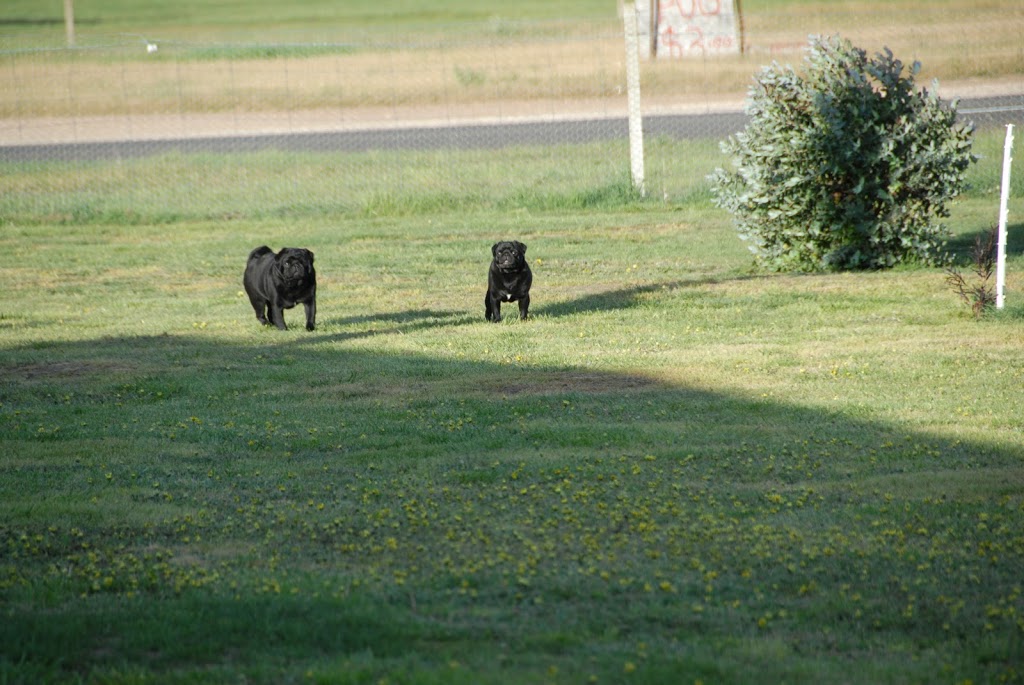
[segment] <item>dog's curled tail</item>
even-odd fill
[[[252,250],[248,257],[248,261],[252,261],[259,258],[264,255],[269,253],[272,254],[273,250],[267,246],[263,245]]]

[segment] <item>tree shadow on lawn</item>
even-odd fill
[[[948,250],[954,257],[955,262],[959,264],[973,264],[973,251],[978,240],[986,241],[988,234],[988,230],[974,232],[957,235],[951,238],[947,243]],[[1007,225],[1007,257],[1011,258],[1024,254],[1024,223],[1016,223]],[[993,229],[997,224],[993,222]]]
[[[727,277],[703,277],[703,279],[678,279],[597,292],[550,304],[542,303],[533,310],[546,316],[567,316],[595,311],[610,311],[641,306],[645,300],[645,296],[660,293],[666,293],[686,288],[698,288],[704,286],[712,286],[728,282],[732,283],[754,279],[761,279],[769,276],[751,275],[731,275]]]
[[[345,340],[369,337],[385,334],[403,334],[440,327],[454,327],[472,323],[479,320],[465,312],[451,310],[412,309],[401,311],[359,316],[320,319],[320,329],[315,336],[296,341],[296,343],[322,342],[326,340],[340,342]],[[358,327],[364,326],[363,330],[358,330],[336,333],[321,333],[325,327]]]
[[[367,326],[366,330],[331,334],[319,334],[305,341],[321,342],[325,339],[338,341],[390,333],[403,333],[439,327],[449,327],[478,323],[484,320],[482,297],[479,312],[421,308],[367,315],[320,319],[321,327],[342,327]],[[712,278],[663,281],[591,293],[559,302],[534,304],[530,314],[548,317],[562,317],[597,311],[611,311],[637,307],[643,303],[645,295],[689,287],[696,287],[721,283],[724,279]],[[541,287],[533,291],[535,303],[546,295]],[[511,314],[513,319],[517,318],[516,305],[512,303]],[[737,277],[732,280],[754,277]]]
[[[400,326],[439,325],[451,325],[455,323],[461,323],[466,313],[452,310],[438,310],[422,308],[391,312],[326,319],[325,323],[338,326],[354,326],[362,324],[372,325],[385,323]]]
[[[16,17],[0,18],[0,27],[8,26],[12,27],[33,26],[64,26],[66,22],[65,18],[58,16],[47,18],[28,18]],[[75,25],[98,25],[101,23],[99,19],[91,18],[79,18],[75,17]]]
[[[695,287],[720,283],[723,279],[711,278],[664,281],[592,293],[568,300],[542,305],[533,309],[537,314],[553,317],[561,317],[596,311],[609,311],[632,308],[643,304],[644,296],[654,293],[669,291],[686,287]]]

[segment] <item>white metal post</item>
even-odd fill
[[[1010,178],[1012,157],[1013,135],[1013,125],[1008,123],[1004,147],[1004,151],[999,218],[996,275],[996,309],[1004,308],[1005,274],[1005,268],[1007,241],[1008,202],[1010,189]]]
[[[75,47],[75,26],[73,0],[64,0],[64,13],[67,47]]]
[[[623,18],[625,31],[628,120],[630,151],[630,162],[633,186],[643,195],[645,194],[644,181],[644,157],[640,92],[637,16],[634,0],[626,0],[623,7]]]

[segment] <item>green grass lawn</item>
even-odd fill
[[[78,167],[5,166],[0,247],[0,640],[0,682],[195,683],[487,683],[1014,682],[1024,677],[1024,393],[1021,208],[1014,199],[1007,309],[976,321],[935,269],[801,276],[756,274],[726,215],[712,208],[694,170],[692,195],[641,201],[601,174],[559,177],[541,156],[526,149],[505,152],[508,188],[493,196],[456,183],[446,192],[413,181],[385,196],[358,185],[342,198],[328,194],[324,157],[161,158]],[[288,332],[260,328],[241,289],[245,255],[261,243],[314,250],[320,285],[318,329],[304,332],[298,310],[287,311]],[[491,243],[509,236],[526,242],[534,276],[532,321],[484,322],[483,299]],[[976,167],[973,190],[954,210],[952,249],[962,255],[997,215],[991,165]],[[449,163],[486,187],[494,166],[476,154],[407,157],[407,180]],[[165,180],[155,198],[129,191],[147,173]],[[978,141],[989,158],[998,152],[998,136]],[[700,151],[685,149],[673,156],[692,164]],[[306,202],[281,201],[297,188]]]

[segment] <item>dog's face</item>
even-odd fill
[[[301,283],[308,280],[314,273],[313,265],[314,255],[311,251],[303,248],[283,248],[275,257],[275,269],[285,283]]]
[[[496,243],[492,247],[492,251],[495,266],[502,271],[521,271],[525,266],[525,253],[527,249],[526,245],[518,241],[501,241]]]

